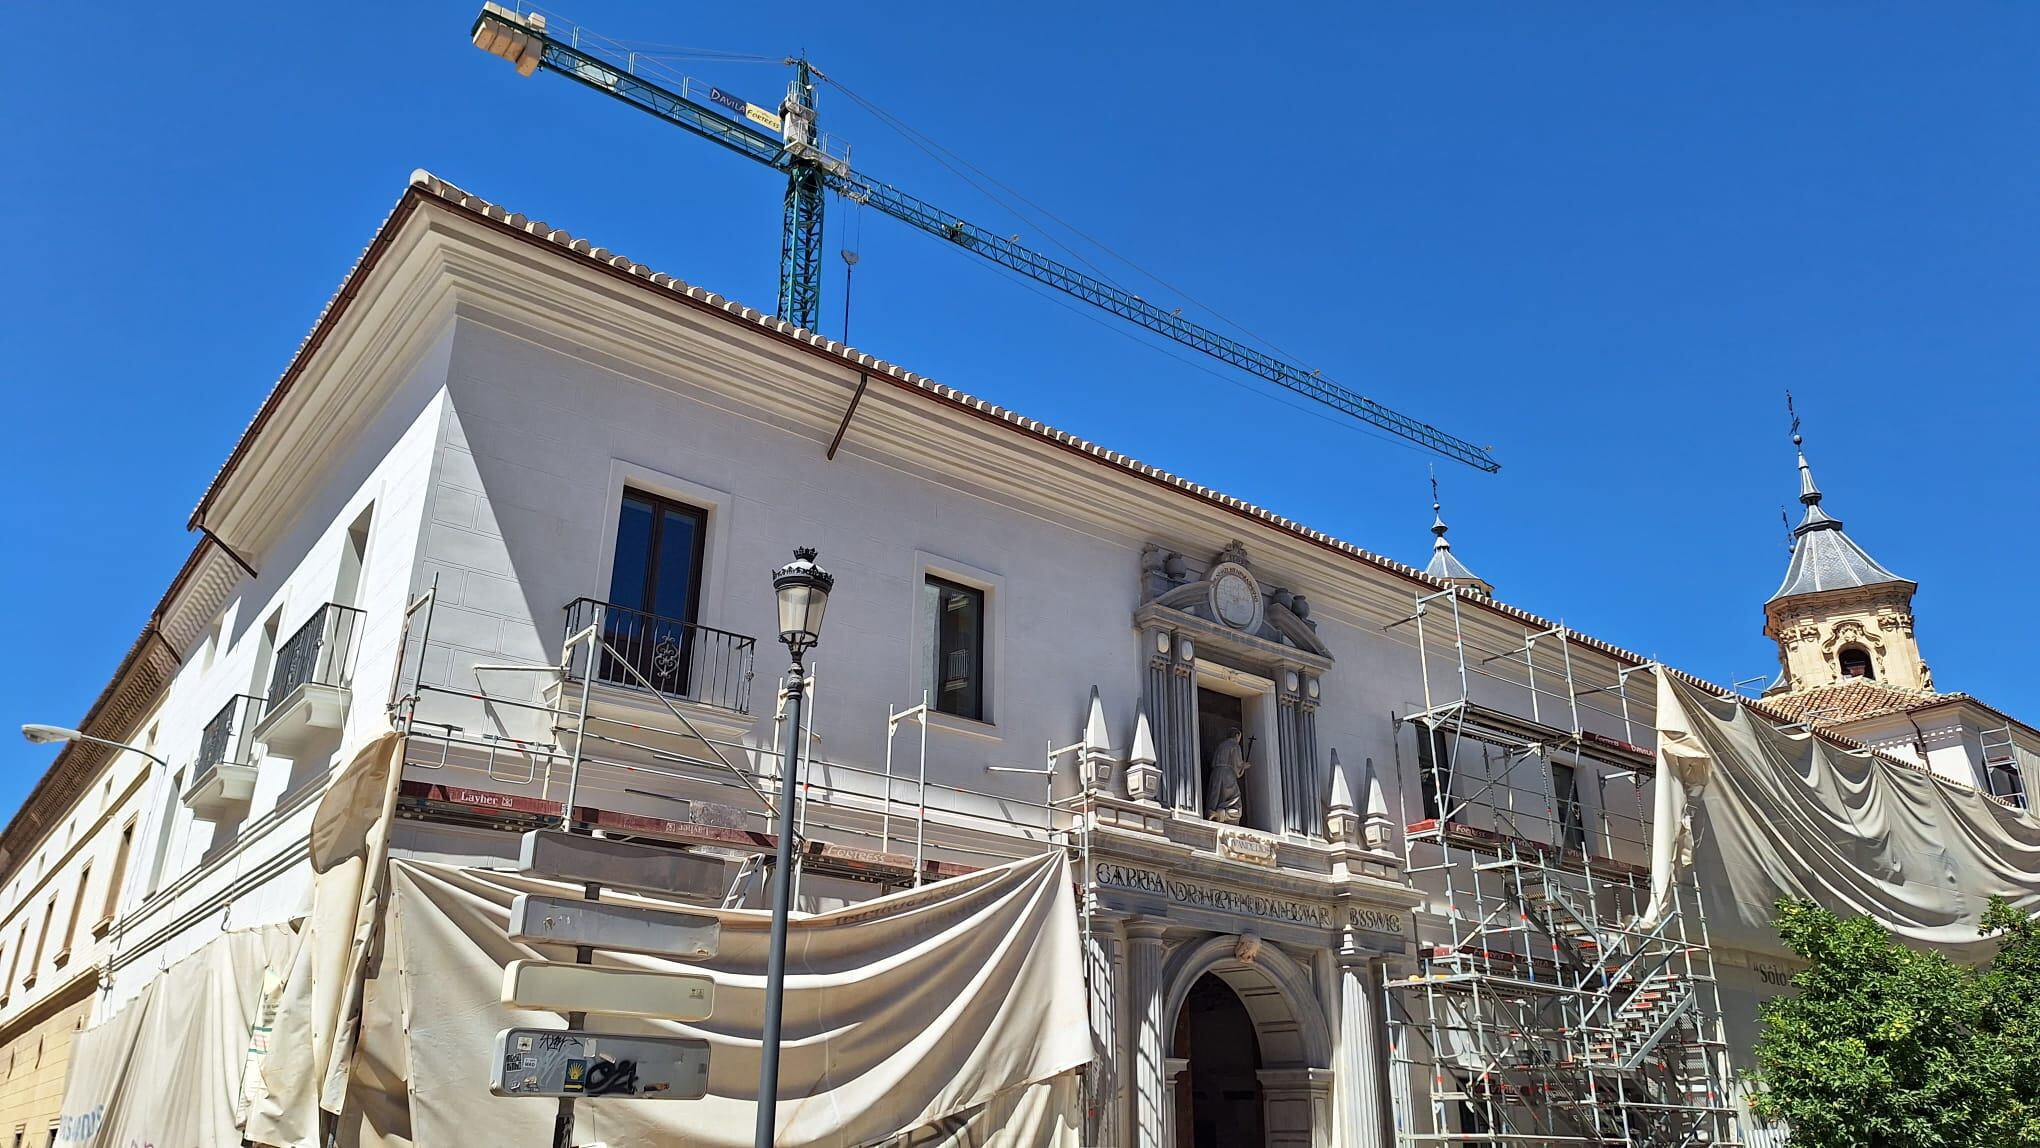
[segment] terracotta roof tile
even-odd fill
[[[1904,712],[1945,701],[1948,697],[1930,692],[1901,688],[1869,680],[1858,679],[1837,684],[1766,697],[1765,704],[1794,720],[1824,726],[1854,721],[1896,712]]]

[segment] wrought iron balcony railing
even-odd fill
[[[267,712],[276,712],[298,690],[307,685],[345,687],[350,677],[354,650],[363,612],[356,608],[330,603],[321,606],[277,651],[267,699]]]
[[[740,713],[748,713],[755,642],[751,637],[582,597],[566,606],[568,636],[595,625],[606,646],[596,655],[595,680],[634,689],[649,686],[667,695]]]
[[[252,730],[261,716],[264,699],[253,695],[235,695],[205,727],[201,737],[197,767],[201,772],[221,764],[250,765],[253,748]]]

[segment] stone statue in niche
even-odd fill
[[[1243,795],[1241,783],[1244,774],[1251,765],[1245,754],[1242,731],[1236,726],[1215,749],[1208,767],[1204,790],[1206,819],[1225,824],[1239,824],[1243,816]]]

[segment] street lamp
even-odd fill
[[[83,741],[139,754],[167,768],[169,762],[148,751],[132,745],[86,734],[74,729],[44,724],[29,723],[21,726],[23,737],[32,744],[53,744]]]
[[[799,756],[804,677],[802,658],[818,642],[821,622],[835,578],[815,563],[816,549],[802,546],[794,550],[794,561],[773,572],[781,640],[788,648],[793,660],[782,689],[784,723],[781,750],[779,827],[772,883],[772,915],[754,1148],[772,1148],[776,1137],[776,1109],[784,971],[791,889],[792,845],[795,834],[794,798]]]

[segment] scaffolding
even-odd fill
[[[1651,683],[1655,666],[1621,667],[1610,682],[1583,688],[1570,633],[1562,626],[1523,632],[1512,647],[1484,649],[1469,636],[1457,589],[1418,595],[1413,613],[1390,627],[1413,627],[1423,676],[1423,709],[1397,717],[1399,775],[1405,726],[1414,730],[1416,785],[1403,784],[1405,878],[1428,897],[1432,925],[1420,927],[1414,968],[1384,981],[1398,1148],[1440,1145],[1613,1145],[1628,1148],[1740,1145],[1719,996],[1701,898],[1690,874],[1654,907],[1649,866],[1654,758],[1630,701],[1630,682]]]
[[[779,737],[769,747],[722,734],[695,719],[703,708],[654,685],[597,618],[565,634],[557,663],[496,662],[464,665],[472,683],[425,672],[447,649],[433,637],[437,581],[407,605],[398,668],[388,703],[393,727],[407,737],[399,815],[418,820],[501,829],[565,826],[722,856],[735,865],[724,907],[742,907],[761,881],[774,851],[778,801],[787,799]],[[889,746],[901,725],[925,721],[925,703],[886,714],[887,758],[882,772],[820,756],[810,706],[799,743],[795,880],[814,876],[875,885],[881,893],[1057,849],[1080,855],[1080,792],[1042,802],[928,779],[924,742],[913,777],[896,777]],[[636,699],[629,709],[597,704],[603,695]],[[727,716],[750,723],[740,707]],[[838,890],[841,899],[869,896]],[[806,686],[817,687],[812,665]]]

